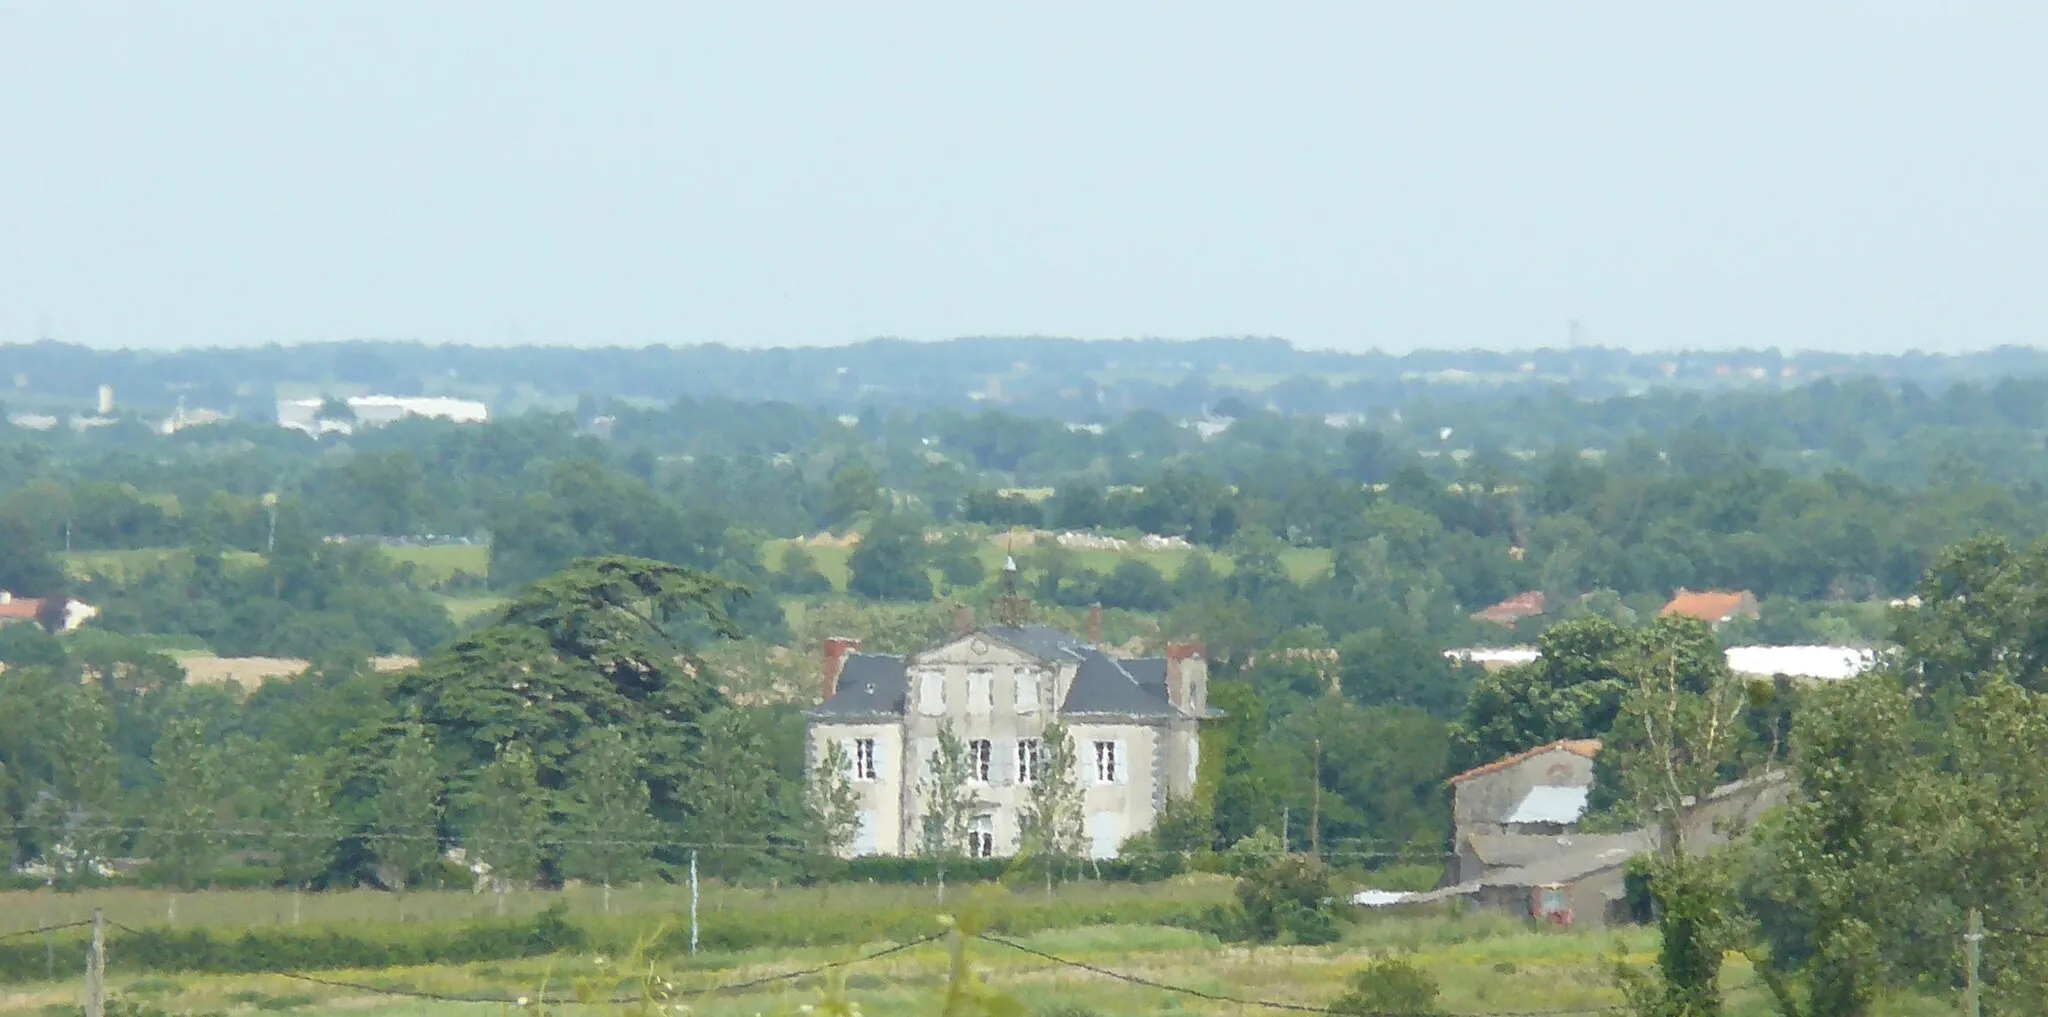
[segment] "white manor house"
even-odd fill
[[[953,637],[909,656],[861,654],[857,640],[837,638],[824,641],[822,704],[812,710],[807,745],[813,770],[833,739],[843,748],[860,802],[852,855],[904,855],[918,852],[922,819],[917,788],[947,723],[965,744],[976,805],[968,847],[974,857],[1001,857],[1016,853],[1020,840],[1019,811],[1038,765],[1039,736],[1055,719],[1066,726],[1073,742],[1089,852],[1094,858],[1113,858],[1124,839],[1150,830],[1169,796],[1191,796],[1199,764],[1198,723],[1209,716],[1206,661],[1199,643],[1168,643],[1164,658],[1118,659],[1099,647],[1042,624],[975,626],[963,608]]]

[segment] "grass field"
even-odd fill
[[[102,578],[118,583],[126,583],[161,566],[173,557],[181,557],[190,554],[186,548],[151,548],[144,549],[67,552],[61,556],[66,570],[74,579]],[[228,551],[222,557],[232,564],[253,565],[262,562],[262,555],[245,551]]]
[[[439,598],[443,607],[449,614],[452,620],[459,625],[499,607],[506,603],[506,597],[486,595],[474,596],[444,596]]]
[[[1123,550],[1079,550],[1072,552],[1074,563],[1105,575],[1126,558],[1146,561],[1171,580],[1195,555],[1205,555],[1217,572],[1227,574],[1232,568],[1229,558],[1214,551],[1198,548],[1151,551],[1137,549]],[[1329,570],[1332,558],[1330,550],[1315,548],[1290,548],[1282,552],[1281,561],[1292,579],[1301,583]],[[847,561],[854,549],[840,546],[806,546],[820,570],[840,590],[844,591],[848,576]],[[786,540],[770,541],[763,549],[764,564],[779,569],[784,551],[795,542]],[[1001,567],[1006,553],[1002,547],[990,543],[980,549],[979,556],[992,574]]]
[[[1147,926],[1090,926],[1019,935],[1014,941],[1060,958],[1196,991],[1304,1006],[1323,1006],[1342,994],[1347,977],[1378,954],[1399,954],[1435,977],[1442,988],[1441,1004],[1450,1014],[1508,1014],[1614,1006],[1621,998],[1611,974],[1615,961],[1649,964],[1654,939],[1642,929],[1618,933],[1533,931],[1499,920],[1418,918],[1371,921],[1354,929],[1345,942],[1324,948],[1231,946],[1191,931]],[[121,975],[117,956],[109,960],[113,995],[176,1013],[290,1012],[299,1014],[454,1015],[517,1009],[516,1005],[407,999],[272,975],[204,976]],[[1105,1015],[1165,1013],[1231,1015],[1264,1011],[1125,982],[980,940],[966,941],[969,964],[990,988],[1018,1001],[1026,1013],[1087,1012]],[[819,1003],[830,983],[819,977],[779,981],[732,993],[706,990],[875,953],[882,942],[859,948],[759,950],[655,960],[651,970],[675,986],[675,1013],[719,1017],[800,1013]],[[586,992],[599,997],[632,990],[609,957],[577,956],[438,967],[325,973],[319,977],[362,985],[505,999]],[[942,942],[845,968],[844,995],[866,1015],[938,1014],[949,959]],[[77,984],[62,981],[0,990],[0,1012],[45,1014],[76,999]],[[1737,959],[1724,974],[1732,1017],[1762,1017],[1768,1011],[1747,967]],[[575,1007],[577,1013],[624,1013],[625,1007]]]
[[[1341,996],[1348,976],[1376,956],[1399,956],[1432,975],[1442,989],[1441,1005],[1450,1015],[1511,1015],[1614,1007],[1622,1001],[1613,974],[1617,962],[1642,967],[1653,962],[1654,929],[1556,930],[1489,913],[1360,913],[1340,943],[1323,947],[1233,946],[1194,931],[1153,925],[1084,923],[1121,905],[1228,898],[1228,882],[1195,880],[1149,886],[1076,884],[1060,889],[1052,906],[1069,909],[1075,923],[1005,937],[1059,958],[1195,991],[1315,1008]],[[663,887],[614,891],[611,917],[600,916],[597,890],[513,895],[512,910],[527,914],[556,901],[567,901],[573,918],[610,945],[577,955],[444,966],[322,972],[316,977],[359,985],[501,999],[628,991],[618,964],[632,938],[686,923],[687,890]],[[420,1000],[272,975],[174,975],[122,972],[116,939],[108,964],[114,996],[173,1013],[369,1014],[378,1017],[448,1017],[519,1009],[515,1004]],[[618,1017],[797,1014],[817,1005],[830,982],[818,976],[772,981],[736,992],[714,989],[861,957],[891,944],[877,933],[863,945],[674,953],[653,958],[646,970],[676,986],[671,1009],[637,1014],[617,1005],[576,1006],[566,1012]],[[983,940],[966,940],[970,965],[991,988],[1016,1000],[1026,1013],[1236,1015],[1267,1011],[1126,982]],[[773,891],[709,886],[699,906],[706,929],[725,922],[846,921],[916,908],[919,926],[938,936],[946,929],[929,888],[853,885]],[[937,1014],[949,964],[942,941],[843,968],[844,995],[867,1015]],[[0,933],[85,916],[97,905],[119,924],[161,924],[172,895],[115,890],[68,895],[0,894]],[[234,927],[289,922],[291,894],[208,891],[177,896],[178,923]],[[392,895],[368,891],[304,896],[304,921],[347,925],[393,921],[400,904]],[[78,981],[64,976],[50,983],[0,986],[0,1013],[57,1017],[76,1005]],[[1722,979],[1729,1017],[1769,1017],[1769,1000],[1745,959],[1730,954]],[[403,903],[409,921],[457,920],[489,912],[487,896],[422,892]],[[1036,903],[1039,891],[955,887],[950,906],[1001,915],[1006,901]],[[1954,1013],[1950,999],[1911,996],[1888,1000],[1876,1010],[1881,1017],[1934,1017]]]
[[[490,549],[487,545],[467,545],[407,546],[386,546],[381,549],[386,556],[395,562],[412,565],[419,582],[429,586],[439,586],[462,574],[480,579],[487,578],[490,565]]]

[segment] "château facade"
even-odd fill
[[[1168,798],[1192,795],[1200,762],[1199,723],[1209,717],[1207,664],[1200,643],[1168,643],[1164,657],[1121,659],[1059,630],[1037,624],[974,626],[964,619],[948,640],[906,656],[862,654],[856,639],[826,639],[823,657],[823,702],[811,712],[807,745],[813,770],[832,742],[840,743],[859,802],[858,823],[850,855],[905,855],[919,852],[922,823],[918,790],[946,725],[966,746],[975,807],[966,850],[974,857],[1014,855],[1021,840],[1019,813],[1039,766],[1039,737],[1055,719],[1065,725],[1075,748],[1075,780],[1083,795],[1084,834],[1091,857],[1113,858],[1124,839],[1150,830]]]

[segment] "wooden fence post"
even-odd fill
[[[106,990],[105,985],[105,926],[102,908],[94,908],[92,915],[92,928],[91,941],[86,960],[86,984],[85,1017],[105,1017]]]

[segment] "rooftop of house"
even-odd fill
[[[985,626],[973,631],[1049,663],[1075,665],[1074,676],[1059,713],[1107,715],[1137,718],[1172,717],[1181,713],[1169,700],[1167,685],[1168,661],[1164,658],[1118,659],[1059,630],[1043,625]],[[900,656],[853,653],[845,656],[831,696],[810,713],[816,717],[844,718],[902,716],[908,708],[907,660]],[[1206,716],[1222,716],[1212,708]]]
[[[1601,849],[1630,846],[1638,841],[1638,831],[1612,834],[1579,834],[1563,835],[1518,833],[1474,834],[1465,838],[1464,847],[1481,863],[1494,868],[1518,868],[1533,865],[1571,850],[1593,848]]]
[[[814,714],[840,717],[899,716],[905,712],[907,697],[907,681],[904,658],[897,656],[853,653],[844,658],[833,695],[815,710]]]
[[[1448,783],[1454,786],[1478,777],[1503,771],[1538,756],[1559,751],[1567,752],[1590,760],[1599,754],[1602,744],[1598,739],[1581,739],[1577,740],[1562,740],[1535,747],[1474,768],[1449,778]]]
[[[1162,682],[1157,686],[1144,685],[1119,661],[1097,650],[1086,650],[1061,709],[1062,713],[1108,714],[1128,716],[1172,716],[1180,712],[1168,701],[1163,679],[1165,660],[1159,659]]]
[[[1724,655],[1733,674],[1754,678],[1769,678],[1780,676],[1818,680],[1839,680],[1856,677],[1876,666],[1880,658],[1878,651],[1861,647],[1821,645],[1746,645],[1727,647]],[[1445,658],[1457,662],[1476,664],[1488,670],[1534,662],[1542,656],[1536,647],[1522,647],[1453,649],[1444,651]]]
[[[1063,662],[1080,660],[1088,648],[1083,642],[1067,633],[1045,625],[1030,624],[1019,626],[984,626],[977,631],[1042,660]]]
[[[20,598],[8,595],[0,599],[0,620],[9,621],[35,620],[43,606],[43,600],[38,598]]]
[[[1544,615],[1547,607],[1545,594],[1540,591],[1529,591],[1521,593],[1474,613],[1471,617],[1505,626],[1511,626],[1522,618]]]
[[[1711,623],[1723,622],[1754,606],[1754,596],[1746,591],[1735,592],[1715,591],[1696,592],[1681,589],[1660,611],[1660,615],[1678,615],[1694,618]]]
[[[1480,883],[1486,886],[1515,886],[1536,887],[1571,883],[1590,875],[1624,864],[1632,858],[1654,851],[1657,845],[1653,834],[1646,830],[1636,830],[1625,833],[1600,837],[1574,837],[1553,841],[1552,852],[1527,864],[1494,872],[1482,877]]]

